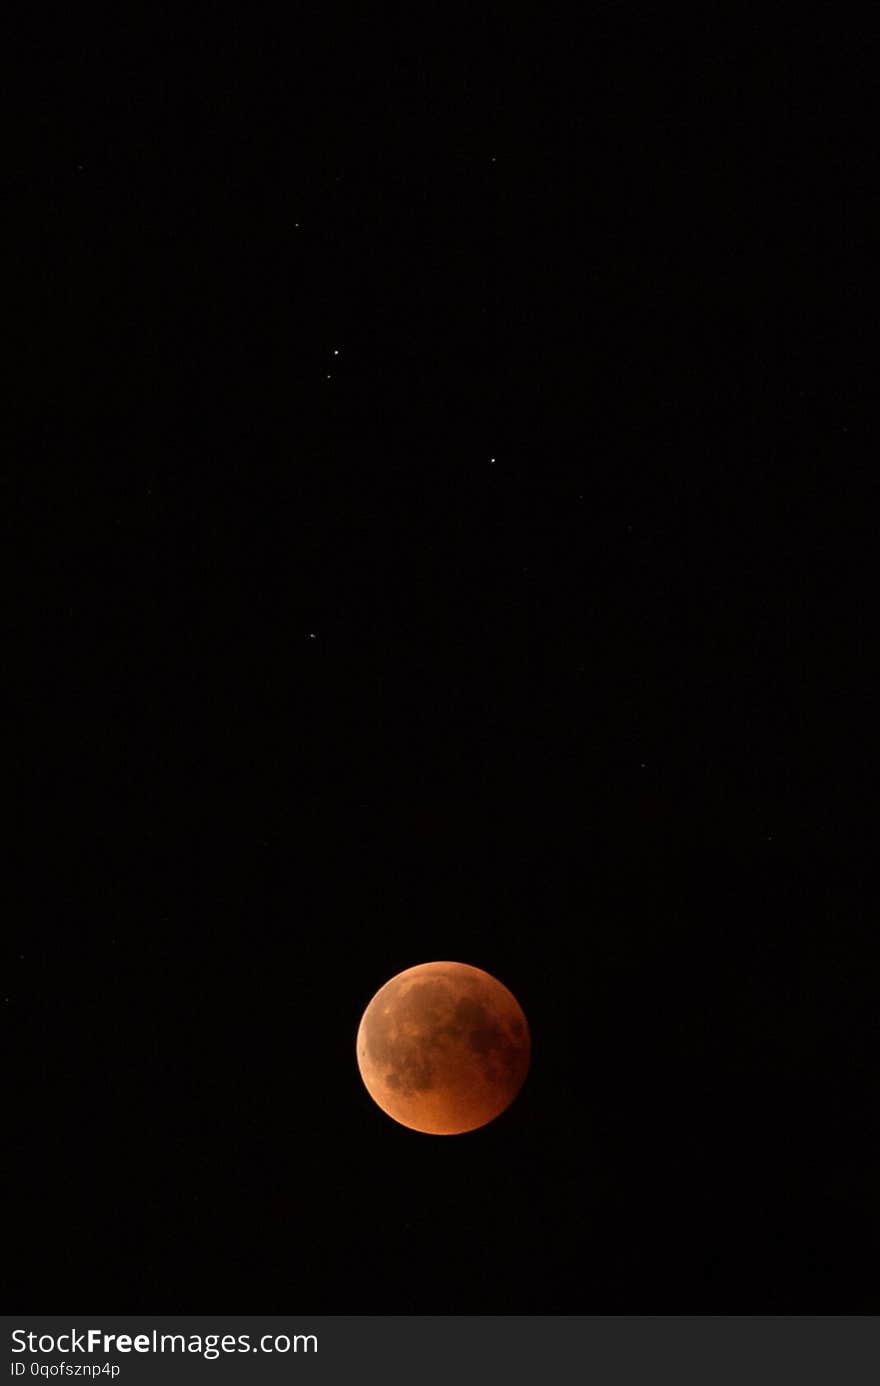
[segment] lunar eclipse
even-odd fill
[[[386,982],[367,1005],[358,1028],[356,1048],[358,1066],[367,1091],[379,1107],[396,1122],[423,1133],[442,1135],[459,1134],[482,1127],[502,1113],[516,1097],[527,1074],[530,1058],[530,1036],[525,1016],[516,998],[502,983],[480,968],[457,962],[431,962],[408,968]]]

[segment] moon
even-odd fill
[[[480,968],[457,962],[430,962],[408,968],[387,981],[372,998],[364,1012],[357,1032],[356,1049],[359,1071],[370,1096],[383,1111],[401,1125],[420,1132],[439,1135],[459,1134],[482,1127],[503,1112],[518,1094],[529,1068],[531,1044],[527,1020],[516,998],[501,982]]]

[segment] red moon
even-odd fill
[[[524,1081],[530,1063],[530,1036],[525,1016],[516,998],[502,983],[480,968],[457,962],[431,962],[409,968],[391,978],[373,997],[360,1020],[356,1044],[357,1062],[365,1086],[377,1105],[398,1123],[426,1134],[451,1135],[473,1130],[490,1122],[510,1105]]]

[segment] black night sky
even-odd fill
[[[9,417],[29,440],[27,466],[3,468],[12,478],[12,676],[22,700],[11,729],[12,859],[26,885],[10,912],[2,1002],[11,1030],[6,1102],[13,1210],[5,1239],[8,1308],[35,1311],[448,1314],[867,1312],[876,1308],[876,915],[865,906],[876,816],[864,737],[876,505],[864,504],[867,322],[853,261],[865,231],[854,143],[822,125],[820,35],[796,69],[744,31],[679,37],[602,11],[579,38],[545,15],[520,28],[488,11],[459,30],[429,9],[377,31],[372,16],[320,35],[318,13],[185,32],[121,24],[93,35],[47,33],[24,48],[19,149],[4,172],[15,248]],[[532,1027],[533,1065],[518,1099],[495,1123],[467,1136],[433,1139],[395,1125],[370,1101],[355,1067],[354,1036],[365,1004],[390,975],[435,958],[486,968],[517,994]]]

